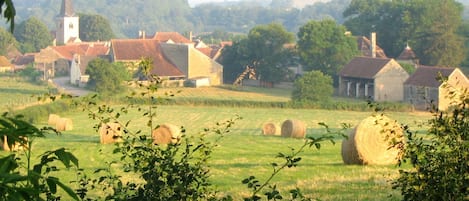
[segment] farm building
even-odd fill
[[[192,44],[178,43],[167,43],[152,39],[117,39],[115,40],[111,40],[111,60],[114,62],[123,62],[131,64],[138,62],[143,58],[150,58],[153,63],[153,67],[151,73],[170,80],[187,80],[203,77],[209,78],[210,85],[219,85],[223,83],[222,77],[223,67],[218,63],[198,50]],[[134,68],[133,71],[138,70]]]
[[[404,82],[404,100],[414,105],[415,108],[420,109],[424,109],[428,108],[433,104],[438,107],[439,110],[446,110],[450,105],[455,103],[453,98],[449,97],[449,91],[463,92],[469,88],[469,81],[462,71],[458,68],[423,66],[419,66],[414,73]],[[439,77],[447,79],[450,88],[444,87],[443,83],[440,81]]]
[[[14,71],[14,65],[10,63],[6,57],[4,56],[0,56],[0,72],[10,72]]]
[[[370,97],[375,101],[403,101],[403,83],[409,76],[407,72],[393,59],[387,58],[359,57],[354,57],[339,73],[339,90],[338,92],[340,96],[359,98],[366,98]]]

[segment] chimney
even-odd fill
[[[376,58],[376,34],[377,33],[373,32],[371,34],[371,46],[370,48],[371,52],[371,56],[372,58]]]
[[[193,37],[192,39],[193,35],[192,37],[192,31],[190,31],[189,34],[189,39],[192,43]]]

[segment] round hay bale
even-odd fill
[[[152,131],[152,134],[153,144],[160,145],[172,144],[176,144],[180,142],[181,136],[181,129],[178,127],[174,125],[170,124],[162,124],[157,128]]]
[[[53,126],[55,126],[57,122],[60,118],[60,116],[56,114],[49,114],[48,123],[48,125]]]
[[[26,150],[28,146],[27,145],[28,138],[19,136],[22,139],[26,141],[22,142],[26,144],[21,145],[23,144],[19,142],[15,142],[15,143],[11,145],[11,148],[8,144],[8,139],[6,135],[5,135],[2,142],[2,140],[0,140],[0,142],[2,146],[2,150],[9,151],[15,151]]]
[[[279,126],[274,123],[268,122],[270,123],[266,123],[263,125],[262,132],[263,135],[280,135],[281,133],[280,134],[281,129],[280,126]]]
[[[119,142],[123,141],[122,140],[122,130],[123,130],[120,124],[118,123],[108,123],[104,124],[104,122],[99,129],[98,132],[100,136],[100,143],[103,144],[109,144]]]
[[[348,139],[343,139],[341,149],[341,153],[343,161],[346,164],[363,164],[363,161],[360,159],[356,148],[354,139],[356,131],[356,128],[354,128],[348,135]]]
[[[391,141],[403,141],[403,130],[397,122],[383,115],[379,115],[377,116],[371,116],[364,119],[356,126],[354,134],[349,136],[351,136],[350,140],[353,140],[354,146],[358,155],[358,161],[354,159],[342,159],[346,161],[358,162],[356,164],[373,165],[385,165],[397,163],[399,151],[397,148],[391,147]],[[354,151],[349,151],[349,155],[353,155]],[[343,147],[346,146],[343,141]],[[348,147],[353,149],[353,146]],[[344,152],[347,150],[341,150]]]
[[[281,136],[285,137],[300,138],[304,138],[306,133],[306,127],[304,123],[302,121],[298,120],[288,120],[284,121],[281,127]]]
[[[73,123],[71,119],[67,118],[59,118],[56,123],[56,130],[59,131],[66,131],[73,130]]]

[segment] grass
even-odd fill
[[[247,188],[241,184],[241,180],[251,175],[258,177],[261,181],[270,175],[272,168],[268,165],[273,162],[279,162],[275,157],[278,152],[289,152],[290,148],[299,148],[304,140],[262,136],[261,132],[262,124],[266,122],[273,122],[280,124],[285,120],[291,118],[300,119],[308,125],[307,135],[322,135],[325,131],[317,123],[324,122],[334,129],[339,128],[342,122],[356,124],[371,112],[352,112],[321,110],[295,109],[235,108],[175,106],[158,106],[158,111],[157,123],[169,123],[185,126],[188,135],[196,135],[205,128],[213,126],[217,121],[223,121],[239,114],[244,119],[237,121],[231,133],[225,137],[212,155],[211,164],[211,170],[213,185],[221,192],[231,194],[237,201],[248,194]],[[287,190],[297,187],[304,191],[306,195],[325,200],[400,200],[399,192],[392,190],[388,179],[397,177],[398,168],[394,166],[349,166],[343,165],[340,153],[340,138],[337,144],[324,143],[320,150],[308,149],[301,155],[303,159],[298,167],[285,170],[273,181],[283,190]],[[44,139],[37,139],[34,144],[34,153],[40,153],[54,148],[67,147],[80,158],[80,167],[86,169],[91,173],[93,169],[106,167],[105,161],[117,160],[118,156],[112,154],[113,145],[100,145],[98,135],[93,129],[94,122],[90,120],[85,112],[70,112],[59,115],[71,118],[74,123],[74,130],[65,132],[60,136],[50,136]],[[420,113],[403,113],[395,112],[387,115],[415,128],[419,122],[429,118],[429,115]],[[146,118],[135,112],[122,116],[126,119],[132,120],[132,129],[145,129]],[[67,181],[76,180],[74,172],[70,171],[60,175]],[[115,166],[114,170],[120,172],[120,166]],[[132,176],[127,176],[123,178],[131,180]]]
[[[316,136],[324,134],[325,130],[317,123],[324,122],[333,129],[337,129],[344,123],[355,125],[372,112],[343,111],[308,109],[265,108],[247,108],[217,107],[182,105],[165,105],[158,106],[156,124],[169,123],[185,127],[188,135],[198,135],[204,128],[211,127],[217,122],[226,120],[238,115],[244,119],[237,121],[230,134],[223,139],[213,154],[210,163],[211,167],[212,183],[222,194],[231,194],[237,201],[249,194],[247,188],[241,184],[241,180],[252,175],[263,181],[272,173],[271,162],[280,162],[275,156],[280,152],[289,152],[291,148],[299,148],[304,141],[302,140],[260,135],[262,126],[265,122],[273,122],[279,125],[287,119],[298,119],[304,121],[307,125],[307,134]],[[307,149],[301,154],[302,160],[298,167],[285,170],[273,181],[283,192],[298,187],[308,196],[324,200],[401,200],[399,192],[391,188],[390,180],[398,176],[398,167],[392,166],[369,166],[343,165],[340,153],[340,139],[336,138],[338,144],[324,143],[320,150]],[[99,145],[99,137],[93,127],[96,122],[90,120],[85,112],[79,111],[60,112],[61,117],[67,117],[73,120],[74,130],[65,132],[58,136],[52,135],[42,139],[36,139],[33,144],[34,160],[38,160],[38,155],[47,150],[65,147],[74,153],[80,160],[80,168],[84,168],[90,175],[96,168],[105,168],[110,160],[118,160],[118,156],[112,154],[113,145]],[[246,87],[244,88],[185,88],[175,98],[192,98],[225,100],[288,101],[290,91]],[[419,125],[431,117],[428,113],[422,112],[405,113],[401,112],[387,112],[388,116],[410,126],[413,130],[425,130]],[[145,129],[146,119],[139,113],[134,111],[122,116],[122,120],[132,120],[131,130]],[[59,175],[66,182],[77,180],[74,170],[67,170]],[[118,173],[123,173],[120,165],[113,165],[112,170]],[[180,89],[162,89],[158,91],[163,94],[173,92]],[[136,176],[130,175],[124,175],[123,179],[130,180]],[[44,126],[47,122],[39,122],[38,126]],[[22,95],[33,91],[23,91]],[[9,153],[0,152],[2,156]]]
[[[30,105],[37,103],[37,97],[33,97],[33,95],[40,95],[48,92],[47,86],[43,85],[37,85],[26,82],[24,82],[22,78],[16,77],[12,77],[0,76],[0,107],[1,111],[8,111],[12,109],[19,108],[23,108]]]

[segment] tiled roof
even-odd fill
[[[8,67],[8,66],[12,67],[13,66],[8,59],[4,56],[0,56],[0,67]]]
[[[405,47],[405,48],[397,58],[399,60],[411,60],[416,58],[416,56],[413,50],[408,46]]]
[[[218,50],[217,48],[207,47],[203,47],[205,48],[195,48],[207,56],[213,59]]]
[[[361,51],[362,55],[367,57],[371,57],[371,41],[367,38],[363,36],[359,36],[358,38],[357,36],[357,43],[359,51]],[[379,58],[387,58],[387,57],[383,49],[377,45],[376,46],[376,57]]]
[[[27,64],[33,63],[35,58],[35,54],[33,53],[29,53],[31,54],[27,54],[19,56],[16,57],[13,63],[18,66],[29,65]]]
[[[438,78],[440,72],[443,77],[448,77],[455,69],[456,68],[448,67],[423,66],[421,64],[416,70],[405,82],[404,84],[407,85],[423,86],[432,87],[438,87],[442,84],[438,81]]]
[[[151,58],[154,66],[151,73],[161,76],[184,76],[184,74],[171,62],[165,57],[161,48],[160,41],[148,39],[149,40],[135,39],[117,39],[115,40],[111,40],[114,59],[117,61],[137,61],[143,58]]]
[[[152,39],[158,40],[163,42],[172,41],[175,43],[179,43],[190,44],[193,42],[177,32],[156,32]]]
[[[87,56],[98,56],[107,55],[109,52],[109,47],[104,43],[73,43],[75,44],[71,44],[59,46],[53,46],[52,48],[62,57],[66,59],[71,60],[73,59],[73,55],[76,54]]]
[[[343,68],[339,73],[339,76],[348,77],[362,78],[371,79],[387,64],[393,59],[386,58],[382,58],[362,57],[356,57],[346,65]]]

